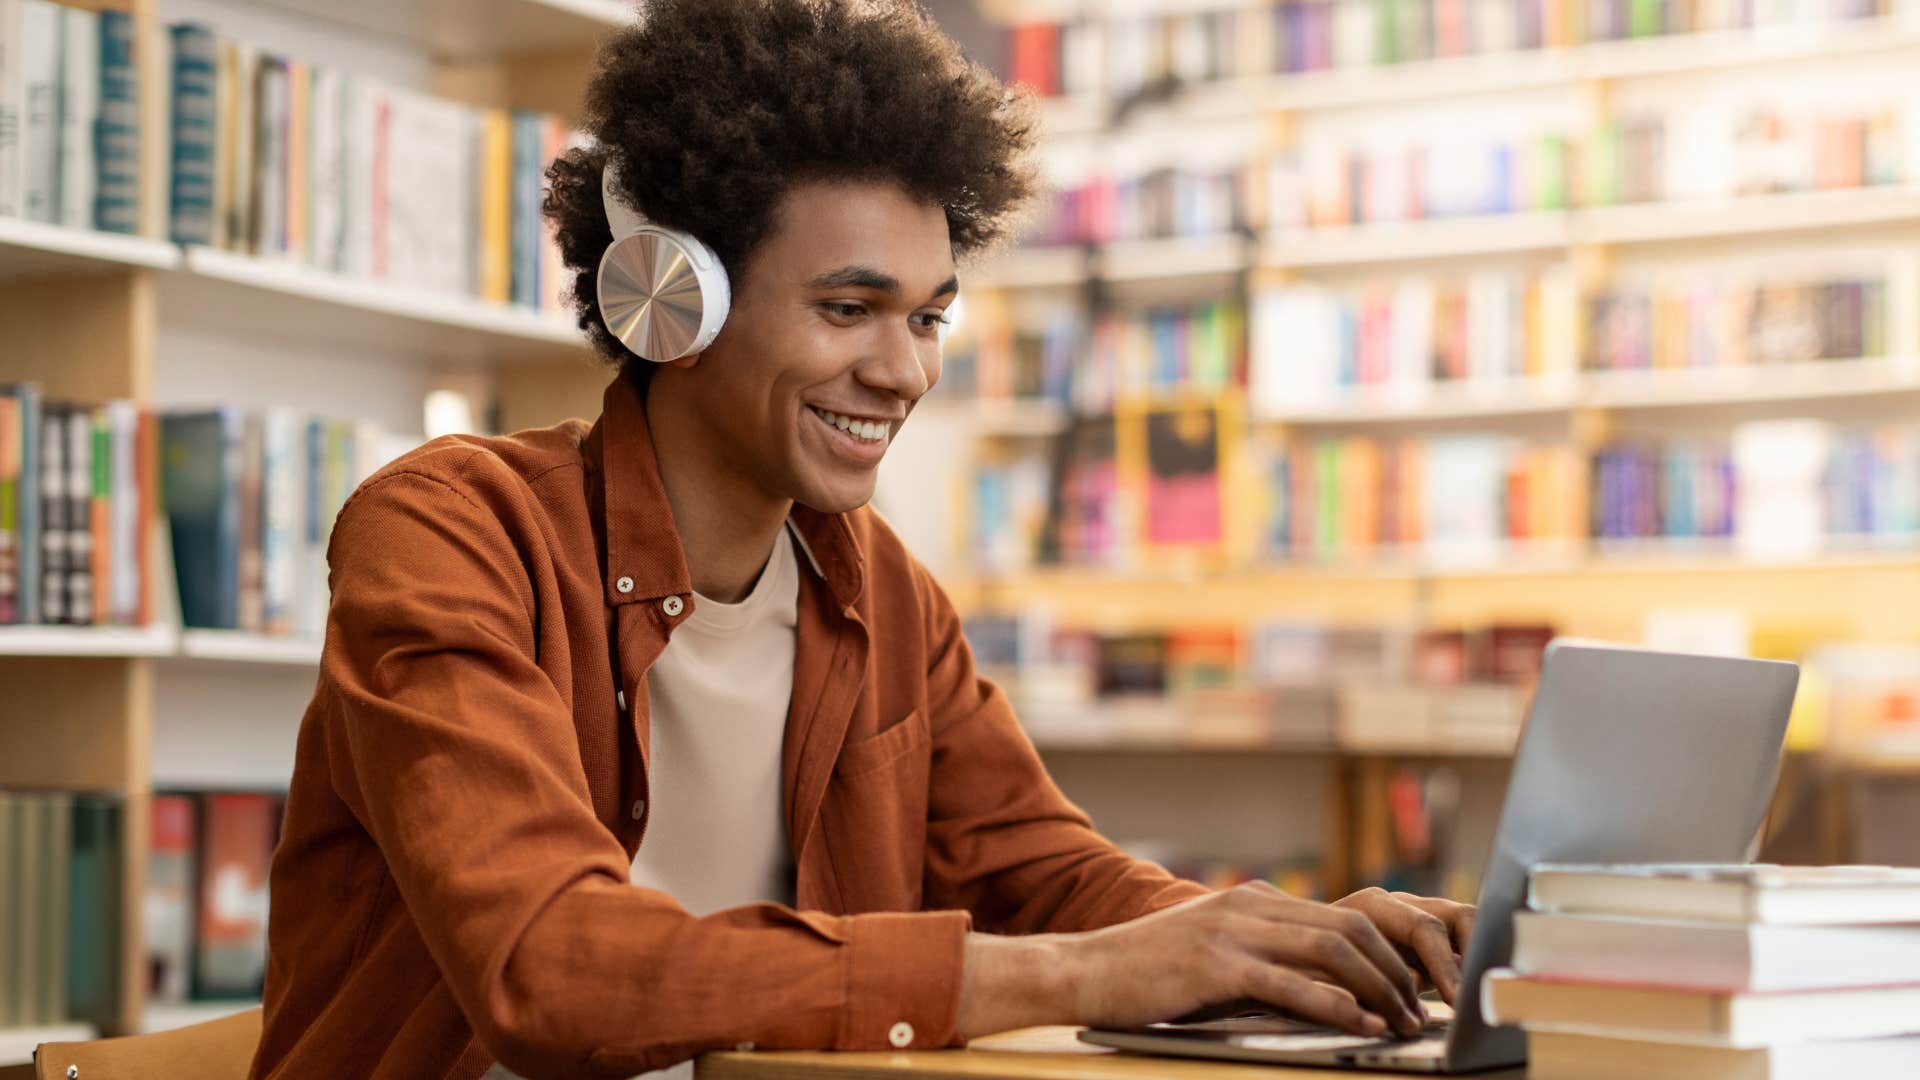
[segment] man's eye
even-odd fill
[[[857,318],[864,313],[864,307],[858,304],[848,303],[829,303],[828,307],[835,315],[845,318]]]

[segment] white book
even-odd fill
[[[68,7],[62,9],[62,91],[60,145],[60,224],[72,228],[90,229],[95,226],[96,157],[94,126],[99,110],[99,32],[97,12]]]
[[[21,0],[19,31],[23,107],[21,152],[24,165],[21,215],[31,220],[55,224],[59,219],[60,88],[61,26],[60,9],[49,0]]]
[[[1559,979],[1749,992],[1808,990],[1908,984],[1920,977],[1920,926],[1795,926],[1751,925],[1522,912],[1515,916],[1514,969],[1524,974]]]
[[[305,454],[303,422],[291,409],[275,408],[267,410],[263,418],[264,465],[262,478],[263,570],[264,631],[271,634],[287,634],[293,629],[293,611],[298,583],[297,551],[302,539],[305,498],[303,479]]]
[[[1582,914],[1604,914],[1719,922],[1818,925],[1920,923],[1920,869],[1871,866],[1803,867],[1760,865],[1631,864],[1627,865],[1545,865],[1534,868],[1529,885],[1529,906],[1538,911]]]
[[[349,75],[345,79],[342,125],[345,145],[343,205],[342,273],[365,280],[376,275],[374,252],[376,166],[384,152],[385,129],[379,120],[385,107],[384,89],[370,80]]]
[[[1733,1049],[1616,1039],[1585,1035],[1545,1032],[1530,1036],[1526,1075],[1531,1080],[1766,1080],[1908,1080],[1920,1074],[1920,1037],[1797,1043],[1751,1049]]]
[[[314,265],[337,273],[344,269],[344,233],[347,175],[347,152],[343,134],[346,82],[338,68],[314,68],[310,97],[311,146],[309,187],[313,224],[311,242]]]
[[[1431,279],[1424,277],[1408,277],[1396,284],[1393,298],[1390,334],[1390,384],[1396,399],[1413,400],[1425,393],[1433,381],[1435,290]]]
[[[386,193],[385,248],[388,262],[387,277],[397,283],[448,293],[467,293],[469,267],[464,257],[475,223],[472,200],[471,109],[415,93],[389,89],[384,186]]]
[[[1500,969],[1487,973],[1481,984],[1483,1012],[1490,1023],[1521,1026],[1531,1033],[1547,1031],[1731,1047],[1759,1047],[1787,1042],[1892,1036],[1920,1032],[1920,985],[1760,994],[1718,992],[1543,980]]]
[[[22,201],[25,178],[21,148],[25,90],[20,15],[20,0],[0,0],[0,216],[19,216],[22,211]]]

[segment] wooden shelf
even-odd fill
[[[1430,384],[1410,391],[1369,387],[1339,392],[1322,403],[1287,408],[1259,419],[1290,425],[1363,425],[1549,415],[1584,408],[1638,411],[1843,398],[1869,398],[1920,392],[1920,357],[1890,357],[1729,367],[1603,372],[1568,378]]]
[[[201,1001],[170,1004],[150,1004],[143,1015],[142,1032],[147,1033],[171,1030],[219,1019],[261,1006],[259,1001],[234,1000],[230,1001]]]
[[[187,248],[184,274],[162,278],[162,309],[168,319],[215,324],[223,328],[350,347],[363,346],[477,360],[527,359],[532,355],[574,360],[586,357],[585,339],[568,318],[388,282],[357,280],[291,262],[265,260],[207,247]]]
[[[161,657],[174,654],[179,636],[172,627],[102,627],[29,625],[0,627],[0,657]]]
[[[1239,234],[1111,242],[1097,248],[1093,261],[1093,274],[1107,281],[1138,281],[1236,274],[1250,268],[1249,242]]]
[[[323,6],[307,0],[253,0],[257,4],[345,26],[359,33],[385,38],[418,53],[445,60],[496,58],[591,50],[612,31],[632,19],[632,5],[614,0],[334,0]]]
[[[1753,236],[1802,231],[1920,222],[1920,186],[1901,185],[1591,208],[1578,212],[1574,218],[1572,242],[1603,245],[1649,244],[1717,238]]]
[[[978,431],[989,436],[1008,438],[1042,438],[1057,435],[1065,431],[1071,418],[1068,410],[1056,402],[1048,400],[1004,400],[982,399],[973,404],[972,413]]]
[[[50,1042],[79,1042],[93,1039],[98,1033],[93,1026],[85,1024],[64,1024],[42,1027],[0,1028],[0,1067],[30,1064],[35,1050],[40,1044]]]
[[[201,660],[317,667],[323,643],[319,640],[301,637],[283,637],[222,630],[191,629],[181,632],[179,656]]]
[[[1087,281],[1089,261],[1086,248],[1078,246],[1042,246],[1038,247],[1014,247],[975,267],[961,269],[960,276],[963,290],[969,287],[980,289],[1066,287],[1079,286]]]
[[[1262,243],[1261,267],[1282,270],[1550,251],[1567,247],[1570,237],[1570,215],[1561,211],[1537,212],[1371,224],[1271,233]]]
[[[68,228],[0,216],[0,281],[113,272],[130,268],[173,269],[181,263],[181,251],[170,243],[113,233]]]

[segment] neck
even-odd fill
[[[674,379],[660,377],[657,371],[646,397],[646,411],[662,481],[685,554],[693,587],[700,595],[722,603],[737,603],[748,595],[762,572],[792,505],[791,500],[770,496],[741,472],[731,467],[723,448],[708,445],[708,429],[701,424],[691,403],[679,401]]]

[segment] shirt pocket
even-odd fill
[[[919,910],[922,891],[932,747],[928,715],[923,707],[875,735],[843,746],[821,811],[824,837],[846,912]]]

